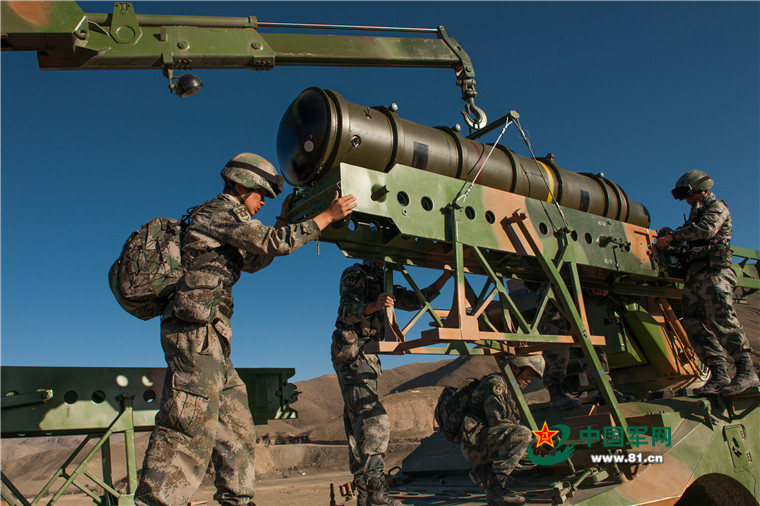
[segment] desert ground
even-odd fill
[[[284,421],[271,421],[266,425],[257,427],[257,452],[256,456],[257,484],[256,503],[262,505],[356,504],[354,499],[347,500],[339,494],[339,486],[352,481],[347,464],[347,451],[342,419],[342,402],[335,374],[295,383],[300,393],[298,402],[293,407],[299,411],[299,419]],[[456,386],[469,377],[479,377],[498,370],[492,357],[461,357],[433,363],[412,363],[383,372],[379,380],[380,395],[392,422],[391,442],[387,459],[387,469],[397,467],[420,443],[434,432],[433,409],[443,386]],[[25,496],[31,500],[81,440],[79,436],[63,437],[3,439],[0,447],[2,470]],[[753,348],[753,356],[756,368],[760,368],[760,293],[755,293],[744,303],[736,307]],[[484,504],[484,499],[474,486],[465,483],[459,490],[440,497],[404,497],[406,504]],[[125,489],[124,445],[117,440],[110,444],[117,488]],[[192,499],[194,504],[213,504],[213,478],[209,475]],[[529,386],[526,397],[530,404],[541,404],[548,401],[548,396],[539,379]],[[83,493],[72,489],[56,504],[77,505],[92,503]],[[138,465],[147,446],[148,433],[140,433],[136,436]],[[92,471],[99,476],[99,463],[93,458]],[[335,502],[331,503],[331,484],[333,488]]]

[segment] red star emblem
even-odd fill
[[[536,448],[537,448],[546,443],[553,448],[554,444],[552,440],[552,437],[561,431],[555,430],[550,430],[547,425],[546,421],[544,421],[542,429],[539,431],[532,431],[537,438],[536,443]]]

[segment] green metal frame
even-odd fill
[[[504,285],[504,279],[496,273],[478,247],[465,244],[460,239],[458,231],[464,210],[459,206],[450,204],[446,209],[455,286],[454,302],[447,318],[444,322],[433,309],[405,268],[397,264],[387,264],[385,280],[387,290],[393,283],[393,270],[399,270],[415,292],[423,306],[413,317],[400,336],[396,335],[397,344],[390,348],[379,343],[368,344],[368,352],[389,353],[403,353],[415,349],[415,353],[474,355],[479,354],[494,354],[523,420],[533,431],[538,429],[525,399],[504,359],[507,354],[525,352],[528,344],[536,345],[561,342],[561,336],[541,335],[536,329],[549,299],[554,299],[562,309],[571,325],[574,344],[580,347],[592,368],[597,372],[595,380],[606,401],[614,422],[625,430],[627,424],[608,379],[592,343],[586,321],[579,277],[572,244],[566,238],[567,230],[556,237],[563,244],[554,259],[547,258],[528,232],[530,254],[537,258],[552,288],[539,299],[538,310],[532,322],[526,321]],[[515,321],[516,332],[499,332],[493,329],[490,340],[481,338],[487,333],[480,332],[477,338],[468,338],[466,328],[472,328],[473,321],[494,329],[482,310],[497,296],[500,303],[504,322]],[[478,296],[465,277],[465,251],[471,251],[477,259],[487,280]],[[404,336],[425,312],[432,315],[438,333],[437,339],[430,337],[436,330],[423,332],[420,340],[405,341]],[[440,334],[440,329],[458,329],[461,335],[460,339],[447,339],[445,334]],[[571,272],[572,285],[568,285],[560,274],[561,268]],[[524,227],[525,215],[516,214],[513,218],[516,225]],[[472,314],[466,313],[469,305]],[[443,343],[444,347],[436,346]]]
[[[134,495],[138,482],[135,443],[135,426],[132,405],[133,398],[128,396],[121,397],[122,409],[111,425],[103,433],[88,434],[85,438],[58,469],[29,504],[24,497],[3,472],[2,480],[10,492],[8,496],[4,490],[3,495],[9,503],[11,498],[26,506],[35,506],[43,499],[60,479],[64,479],[64,483],[59,487],[47,504],[54,505],[70,487],[74,486],[92,499],[93,504],[129,506],[134,504]],[[112,465],[110,447],[110,437],[121,432],[124,436],[127,477],[127,493],[121,493],[115,489],[112,478]],[[103,477],[99,477],[88,471],[88,465],[96,456],[100,451]],[[78,480],[80,477],[87,478],[106,492],[103,496],[98,496]],[[92,439],[96,440],[95,444],[71,472],[67,470],[84,451]]]
[[[152,431],[165,372],[164,368],[42,367],[8,367],[0,368],[2,391],[1,429],[3,438],[73,435],[85,435],[84,439],[56,471],[30,503],[23,496],[6,474],[2,473],[2,497],[10,504],[37,505],[49,494],[54,493],[46,504],[55,504],[68,489],[75,487],[90,497],[96,505],[132,505],[138,482],[138,470],[134,433]],[[270,419],[295,418],[298,413],[289,406],[297,399],[296,387],[286,381],[296,373],[293,368],[242,368],[237,371],[247,388],[249,405],[255,423],[261,424]],[[126,468],[126,491],[118,491],[113,484],[111,438],[120,434],[124,436]],[[89,471],[87,467],[100,453],[102,473],[99,477]],[[100,497],[85,486],[84,479],[102,489],[104,494]]]

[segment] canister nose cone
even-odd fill
[[[277,153],[281,172],[286,180],[293,186],[301,186],[313,180],[326,160],[330,138],[333,116],[328,98],[321,89],[311,88],[301,93],[290,105],[284,114],[280,123],[277,138]]]

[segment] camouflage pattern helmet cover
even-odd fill
[[[248,189],[253,190],[263,189],[269,198],[275,198],[282,190],[284,178],[278,174],[277,170],[271,163],[261,156],[251,153],[239,153],[227,163],[221,172],[221,177],[225,180],[234,183],[238,183]]]
[[[682,175],[677,181],[674,188],[671,192],[674,198],[678,200],[682,200],[686,198],[691,194],[710,189],[714,183],[712,179],[704,172],[699,170],[692,170]]]
[[[543,377],[545,366],[545,362],[542,355],[516,355],[510,357],[509,361],[511,365],[519,369],[527,367],[533,369],[539,377]]]

